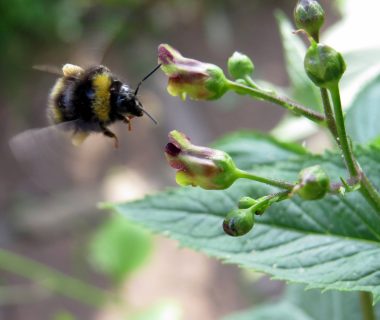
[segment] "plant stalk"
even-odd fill
[[[247,94],[256,99],[271,102],[280,106],[298,115],[304,116],[310,120],[320,125],[326,125],[326,117],[320,113],[307,108],[287,98],[277,96],[276,94],[251,87],[232,81],[228,81],[228,85],[230,89],[234,91],[239,93],[243,93]]]
[[[363,320],[376,320],[376,316],[375,315],[373,306],[372,301],[372,297],[370,293],[362,291],[360,294],[361,307],[362,307]]]
[[[340,86],[336,85],[329,88],[330,94],[333,102],[335,117],[337,131],[339,142],[338,144],[342,152],[345,163],[350,176],[352,179],[360,182],[360,192],[365,198],[373,207],[380,216],[380,195],[379,193],[359,166],[352,151],[350,143],[346,132],[343,113],[342,108],[339,87]]]
[[[0,269],[19,275],[34,281],[43,286],[55,292],[77,300],[89,305],[99,307],[110,298],[110,295],[106,292],[94,286],[88,284],[77,279],[67,276],[62,273],[35,261],[3,249],[0,249]]]
[[[237,173],[239,178],[242,178],[251,180],[266,184],[272,186],[291,191],[294,187],[295,185],[285,181],[271,179],[255,175],[251,173],[247,172],[243,170],[237,169]]]
[[[338,134],[336,125],[334,115],[330,101],[330,98],[329,98],[327,89],[323,88],[320,89],[324,109],[327,125],[333,137],[339,145],[340,143],[338,138]]]

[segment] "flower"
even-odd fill
[[[184,100],[187,95],[194,100],[212,100],[220,98],[227,90],[227,80],[221,68],[213,64],[206,63],[184,57],[176,50],[167,44],[161,44],[158,49],[158,61],[161,65],[161,68],[169,78],[167,90],[172,96],[179,96]]]
[[[173,131],[169,133],[169,142],[165,148],[165,155],[171,167],[178,170],[176,176],[177,183],[182,186],[198,186],[204,189],[215,190],[225,189],[232,185],[239,177],[238,170],[230,156],[226,153],[222,151],[205,147],[193,145],[186,135],[178,131]]]

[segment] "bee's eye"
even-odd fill
[[[111,93],[112,92],[116,92],[119,91],[122,85],[122,83],[120,81],[117,80],[113,81],[113,82],[110,88]]]
[[[92,88],[87,88],[85,92],[86,95],[88,99],[93,100],[95,97],[95,90]]]

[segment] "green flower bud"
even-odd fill
[[[227,83],[223,70],[216,65],[195,60],[184,57],[177,50],[166,44],[161,44],[158,49],[158,61],[161,65],[161,68],[169,78],[167,90],[172,96],[179,96],[184,100],[188,96],[194,100],[212,100],[220,98],[228,90]]]
[[[238,170],[230,156],[223,151],[200,146],[193,145],[186,135],[178,131],[173,131],[169,133],[169,142],[165,148],[165,155],[171,167],[177,169],[176,180],[179,185],[184,186],[198,186],[204,189],[215,190],[225,189],[231,186],[239,177]]]
[[[235,237],[244,235],[252,229],[254,225],[254,216],[249,210],[239,209],[235,209],[227,214],[227,215],[223,222],[223,228],[226,233],[231,236]]]
[[[257,204],[258,202],[257,200],[247,196],[243,197],[239,200],[238,207],[240,209],[247,209]]]
[[[324,22],[325,16],[324,10],[318,2],[314,0],[299,0],[296,6],[294,11],[294,15],[295,21],[297,28],[302,29],[308,33],[316,42],[319,42],[319,32]]]
[[[250,58],[248,56],[238,52],[234,52],[234,54],[229,58],[228,63],[228,69],[231,76],[235,79],[242,79],[247,76],[249,76],[253,73],[254,69],[254,65]]]
[[[326,45],[313,43],[307,51],[304,61],[304,67],[307,74],[309,78],[313,81],[316,86],[324,88],[329,88],[333,86],[337,85],[340,80],[346,69],[346,65],[342,55],[334,49]]]
[[[302,170],[299,175],[299,182],[293,190],[292,192],[297,194],[301,197],[306,200],[317,200],[323,198],[328,191],[329,190],[330,182],[329,178],[326,172],[318,165],[316,165]]]

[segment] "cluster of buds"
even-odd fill
[[[319,33],[321,28],[324,23],[325,15],[324,11],[320,4],[315,0],[299,0],[294,12],[294,17],[297,27],[305,32],[310,38],[311,44],[307,51],[304,61],[304,67],[308,76],[317,87],[328,89],[338,84],[346,69],[346,64],[341,54],[331,47],[321,43],[319,43]]]
[[[229,154],[223,151],[206,147],[194,145],[184,133],[177,131],[173,131],[169,133],[169,141],[165,148],[165,155],[170,166],[177,170],[176,177],[177,183],[182,186],[187,186],[200,187],[207,190],[220,190],[229,188],[238,178],[247,177],[242,172],[235,164]],[[223,229],[228,235],[235,236],[241,236],[246,234],[253,228],[255,221],[254,215],[262,215],[272,204],[286,199],[292,196],[298,195],[305,200],[317,200],[323,198],[330,190],[330,181],[328,175],[319,165],[303,169],[300,173],[298,182],[289,190],[255,199],[248,197],[241,198],[236,209],[229,212],[223,222]]]
[[[176,180],[179,185],[198,187],[209,190],[220,190],[228,188],[239,178],[248,178],[254,181],[256,176],[248,174],[237,168],[230,155],[223,151],[192,144],[189,138],[184,134],[178,131],[172,131],[169,135],[169,141],[165,148],[165,155],[171,167],[177,170],[176,175]],[[194,100],[210,100],[217,99],[224,95],[229,88],[229,81],[225,76],[221,68],[213,64],[207,63],[184,57],[177,50],[166,44],[161,44],[158,49],[158,60],[164,73],[169,77],[167,91],[174,96],[179,96],[184,100],[187,96]],[[330,191],[330,181],[325,171],[318,165],[301,170],[298,180],[295,184],[283,183],[282,185],[277,182],[271,185],[285,189],[285,191],[255,199],[248,197],[241,198],[237,207],[228,213],[223,222],[223,228],[226,233],[232,236],[242,236],[249,232],[255,224],[255,216],[261,215],[273,204],[297,195],[305,200],[317,200],[322,198]],[[345,64],[341,54],[329,47],[319,43],[319,32],[324,22],[324,11],[316,0],[299,0],[294,13],[297,27],[301,29],[308,34],[311,44],[305,57],[304,63],[306,72],[312,81],[321,88],[329,88],[339,81],[345,70]],[[228,72],[235,81],[251,87],[256,87],[250,76],[254,71],[254,65],[249,57],[236,51],[228,60]],[[260,179],[255,181],[271,184],[269,179]]]

